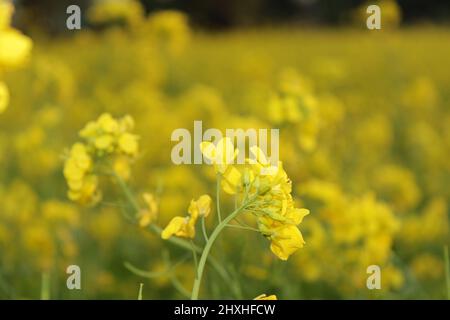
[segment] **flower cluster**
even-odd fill
[[[90,203],[94,203],[98,201],[100,197],[100,194],[97,189],[98,183],[98,177],[92,173],[93,162],[91,157],[89,154],[85,145],[81,143],[76,143],[70,148],[69,156],[64,165],[64,174],[69,188],[68,195],[69,199],[85,204]]]
[[[12,4],[6,1],[0,0],[0,77],[5,70],[21,66],[24,63],[28,56],[32,46],[32,41],[17,30],[10,26],[14,8]],[[0,114],[5,110],[9,103],[9,92],[6,84],[0,81]]]
[[[252,199],[250,204],[244,209],[257,217],[257,226],[261,233],[271,241],[270,249],[280,260],[287,260],[291,254],[303,247],[304,243],[302,235],[297,227],[310,210],[296,208],[291,194],[292,190],[291,182],[280,161],[275,167],[270,162],[259,147],[253,145],[250,149],[252,156],[246,160],[244,165],[231,165],[238,153],[234,148],[232,141],[228,138],[224,138],[215,145],[210,142],[202,142],[201,147],[203,154],[215,167],[216,172],[221,176],[222,189],[229,194],[242,196],[246,199]]]
[[[69,189],[68,196],[71,200],[79,202],[83,204],[94,204],[99,201],[101,197],[101,193],[98,189],[98,173],[107,173],[102,171],[102,165],[115,173],[125,180],[129,177],[129,162],[138,154],[138,136],[130,132],[134,126],[134,121],[130,116],[126,116],[120,119],[115,119],[109,113],[104,113],[95,121],[88,122],[79,134],[83,141],[75,143],[71,148],[66,159],[64,167],[64,173]]]

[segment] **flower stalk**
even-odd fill
[[[197,300],[198,298],[200,288],[203,274],[206,263],[211,249],[216,239],[223,230],[231,221],[235,218],[252,202],[257,198],[252,198],[238,208],[229,215],[217,225],[206,244],[201,255],[200,260],[198,264],[198,268],[196,272],[196,276],[193,287],[191,296],[191,300]]]

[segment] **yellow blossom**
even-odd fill
[[[265,294],[262,294],[258,296],[253,299],[254,300],[278,300],[276,295],[269,295],[269,296]]]
[[[158,205],[155,198],[153,194],[149,193],[144,193],[142,196],[146,205],[145,209],[144,209],[140,212],[139,221],[139,226],[141,227],[145,227],[149,225],[156,219],[158,212]]]
[[[138,141],[137,143],[138,138],[137,136],[129,133],[123,133],[119,138],[118,145],[119,143],[119,148],[125,153],[129,155],[136,155],[138,150]]]
[[[103,130],[103,132],[108,133],[113,133],[117,131],[119,127],[117,120],[112,117],[109,113],[104,113],[98,118],[97,123],[99,127],[99,129]]]
[[[103,134],[95,138],[94,142],[95,146],[97,149],[106,151],[111,152],[113,147],[113,141],[114,141],[112,136],[107,134]]]
[[[305,243],[301,234],[299,230],[296,226],[292,225],[284,225],[276,229],[275,229],[270,237],[271,241],[271,251],[278,257],[282,260],[288,260],[289,256],[299,249],[303,247],[304,243]]]
[[[204,157],[212,164],[213,164],[217,173],[223,174],[231,163],[233,163],[238,153],[238,150],[234,148],[234,146],[230,138],[226,137],[218,141],[216,146],[211,142],[206,142],[208,141],[201,142],[200,147]]]
[[[13,5],[9,2],[5,1],[0,1],[0,30],[9,27],[9,26],[11,22],[11,17],[13,13],[14,9]]]
[[[210,196],[205,194],[205,195],[200,196],[197,200],[192,200],[190,204],[188,212],[192,215],[199,216],[203,216],[206,218],[209,214],[211,210],[211,206],[212,200]]]
[[[180,237],[191,238],[195,238],[195,230],[193,224],[190,222],[193,220],[188,217],[174,217],[162,232],[161,235],[162,239],[169,239],[173,234]]]
[[[9,103],[9,92],[7,87],[5,83],[1,82],[0,83],[0,114],[5,111]]]
[[[196,222],[200,216],[208,217],[211,209],[211,203],[212,201],[209,195],[202,195],[196,200],[191,200],[188,210],[189,216],[183,217],[178,216],[173,218],[162,232],[161,236],[163,239],[167,239],[174,235],[181,237],[190,238],[195,238],[195,226]]]
[[[0,30],[0,68],[13,68],[21,66],[27,59],[32,47],[32,43],[31,39],[25,36],[18,31],[14,29],[8,29],[4,30]]]

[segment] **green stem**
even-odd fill
[[[118,183],[132,207],[136,214],[140,211],[140,207],[136,199],[128,186],[122,178],[118,175],[114,173],[114,176],[118,182]],[[176,237],[172,237],[167,240],[171,243],[188,250],[192,250],[192,245],[187,241]],[[155,233],[159,236],[161,235],[162,229],[158,226],[154,224],[150,224],[150,230]],[[197,253],[201,252],[201,248],[194,246]]]
[[[41,300],[49,300],[50,298],[50,278],[48,273],[46,272],[45,271],[42,275],[41,284]]]
[[[145,271],[135,267],[126,261],[125,267],[131,272],[139,276],[152,279],[157,277],[168,276],[172,284],[177,291],[184,297],[189,298],[191,293],[187,291],[178,280],[176,277],[175,272],[176,265],[182,263],[186,259],[183,259],[174,265],[169,267],[165,270],[160,272],[153,272]]]
[[[143,298],[143,283],[140,283],[140,285],[138,295],[138,300],[142,300]]]
[[[202,215],[201,222],[203,235],[205,239],[205,243],[206,242],[208,241],[208,237],[205,224],[205,217],[203,216]]]
[[[201,256],[196,274],[197,276],[195,280],[191,296],[191,300],[197,300],[204,270],[205,266],[208,256],[213,244],[218,236],[221,232],[227,225],[231,221],[253,200],[250,200],[239,208],[226,217],[214,230],[205,246]]]
[[[112,174],[116,179],[124,194],[136,213],[140,212],[140,207],[138,203],[130,189],[123,179],[115,173]],[[231,284],[231,278],[228,273],[225,269],[215,258],[211,256],[209,262],[216,271],[223,279],[226,283]],[[175,237],[172,237],[166,240],[183,249],[191,251],[193,246],[187,241],[183,239]],[[158,226],[154,224],[150,224],[149,228],[153,232],[160,237],[161,235],[162,229]],[[194,244],[194,249],[197,253],[201,253],[202,249]],[[238,296],[241,294],[239,292],[233,289],[235,295]]]
[[[138,214],[140,210],[140,207],[137,201],[132,192],[128,186],[125,182],[120,176],[115,173],[113,173],[113,174],[122,190],[124,193],[127,199],[130,203],[132,205],[133,209],[135,212],[135,214]]]
[[[184,297],[187,298],[189,298],[190,293],[186,290],[176,277],[175,275],[171,274],[170,276],[170,280],[175,289]]]
[[[192,251],[195,267],[196,270],[198,270],[198,266],[197,253],[195,249],[195,245],[193,241],[192,240],[190,241],[191,245]],[[195,277],[196,279],[197,277],[197,273]]]
[[[450,268],[449,255],[448,246],[444,246],[444,253],[445,267],[446,281],[447,295],[447,299],[450,300]]]
[[[221,175],[219,174],[217,174],[217,177],[216,182],[217,180],[216,187],[216,204],[217,212],[219,223],[223,222],[222,221],[220,206],[220,191]]]
[[[238,229],[254,231],[255,232],[261,233],[261,231],[255,228],[244,226],[238,225],[228,224],[225,226]]]

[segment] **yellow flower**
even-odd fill
[[[214,165],[216,172],[222,174],[225,172],[229,164],[233,163],[238,153],[238,150],[234,148],[234,146],[230,138],[227,137],[223,138],[215,145],[211,142],[206,142],[208,141],[201,142],[200,147],[202,153],[209,163]]]
[[[239,170],[234,166],[228,166],[225,170],[222,177],[221,181],[221,185],[224,191],[229,194],[234,194],[240,191],[241,190],[242,182],[242,176],[243,176],[240,170]]]
[[[0,1],[0,31],[5,28],[10,27],[9,26],[11,22],[11,17],[13,13],[14,9],[13,5],[11,3],[4,1]]]
[[[146,227],[156,219],[158,211],[158,206],[155,198],[153,194],[149,193],[144,193],[143,196],[144,201],[146,205],[146,208],[141,211],[139,219],[139,226],[142,227]]]
[[[14,29],[8,29],[4,30],[0,30],[0,68],[4,67],[9,68],[14,68],[22,65],[27,59],[32,47],[32,43],[31,39],[25,36],[18,31]]]
[[[137,143],[138,138],[137,136],[129,133],[123,133],[119,138],[118,145],[119,143],[119,148],[125,153],[129,155],[136,155],[138,151],[138,141]]]
[[[96,121],[92,121],[86,124],[84,128],[79,133],[82,138],[86,139],[88,144],[93,144],[93,147],[99,151],[99,155],[104,156],[106,151],[109,154],[116,153],[121,153],[130,156],[135,156],[138,152],[138,136],[130,133],[129,131],[133,128],[134,124],[133,119],[128,115],[120,119],[115,119],[108,113],[103,113]]]
[[[111,152],[113,149],[113,141],[114,141],[112,136],[107,134],[103,134],[95,138],[94,143],[95,147],[100,150]]]
[[[97,123],[100,129],[107,133],[113,133],[117,131],[119,127],[119,123],[108,113],[104,113],[98,118]]]
[[[77,143],[72,146],[70,152],[70,156],[67,160],[64,167],[64,176],[69,180],[79,180],[83,178],[85,172],[89,170],[92,164],[91,158],[88,154],[85,146],[81,143]]]
[[[100,161],[105,157],[111,157],[112,168],[116,174],[125,180],[129,178],[131,157],[136,155],[138,151],[138,136],[132,134],[128,132],[134,125],[133,120],[129,115],[119,119],[114,118],[108,113],[104,113],[99,116],[97,120],[88,122],[78,134],[83,139],[83,143],[78,143],[74,144],[70,151],[64,166],[64,173],[69,189],[68,195],[70,199],[85,204],[93,204],[101,199],[101,192],[97,190],[98,182],[97,172],[93,172],[94,164],[96,161]],[[147,213],[141,223],[145,225],[150,223],[150,217]]]
[[[180,217],[178,216],[173,218],[162,232],[161,235],[162,239],[169,239],[173,234],[180,237],[191,238],[195,238],[195,231],[194,224],[191,222],[194,220],[187,217]]]
[[[90,138],[95,137],[98,131],[98,126],[96,121],[89,121],[79,133],[80,137],[87,139]]]
[[[126,115],[120,119],[118,123],[119,125],[119,131],[122,132],[130,131],[134,129],[134,120],[130,115]]]
[[[276,295],[271,295],[267,296],[266,294],[262,294],[258,296],[253,299],[254,300],[278,300]]]
[[[272,242],[270,247],[272,252],[278,257],[282,260],[287,260],[291,254],[292,254],[300,248],[302,248],[305,242],[304,241],[302,235],[299,230],[295,225],[283,225],[274,231],[270,238]]]
[[[0,113],[4,112],[7,107],[9,103],[9,92],[7,87],[5,83],[1,82],[0,83]]]
[[[191,200],[188,210],[189,216],[185,217],[180,217],[178,216],[173,218],[162,232],[161,236],[163,239],[167,239],[174,235],[181,237],[190,238],[195,238],[195,225],[197,220],[200,215],[206,217],[209,215],[211,208],[211,203],[212,201],[209,195],[202,195],[196,200]]]
[[[85,205],[97,203],[100,200],[101,196],[100,192],[98,190],[98,180],[97,176],[93,175],[87,175],[81,182],[80,189],[70,189],[68,192],[68,196],[70,200],[79,202],[81,204],[85,204]]]
[[[92,159],[88,153],[86,146],[81,143],[75,143],[72,147],[69,153],[69,157],[64,164],[64,177],[66,178],[69,189],[68,194],[69,199],[84,204],[92,204],[97,202],[101,196],[97,189],[98,185],[98,180],[97,176],[91,174],[92,164]]]
[[[203,216],[206,218],[209,214],[211,210],[211,206],[212,200],[210,196],[205,194],[199,197],[198,200],[191,200],[191,202],[188,211],[191,215],[192,216]]]
[[[292,189],[291,182],[283,168],[283,164],[279,161],[276,166],[269,161],[262,150],[256,146],[251,146],[250,151],[252,156],[246,160],[244,165],[230,165],[219,168],[218,172],[222,174],[221,184],[224,191],[230,194],[245,194],[249,198],[256,197],[248,211],[256,215],[258,227],[261,233],[271,240],[271,251],[282,260],[287,260],[289,256],[304,245],[303,237],[297,227],[302,221],[304,217],[309,214],[309,210],[305,209],[295,208],[291,193]],[[215,146],[209,142],[202,143],[201,148],[204,155],[215,163],[224,158],[230,159],[234,156],[233,145],[224,138]]]

